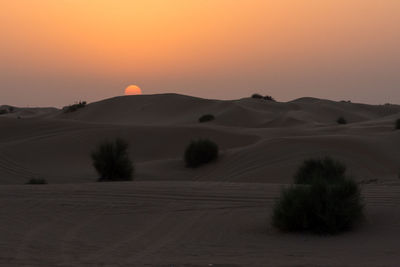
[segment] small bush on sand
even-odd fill
[[[341,116],[341,117],[338,118],[336,122],[339,124],[347,124],[347,122],[345,118]]]
[[[397,119],[395,123],[395,128],[396,130],[400,130],[400,119]]]
[[[113,142],[107,141],[102,142],[104,143],[99,144],[97,148],[93,151],[91,155],[94,167],[100,176],[99,181],[123,181],[132,180],[134,168],[133,164],[129,157],[128,152],[129,146],[127,142],[121,139],[117,139]]]
[[[206,115],[202,115],[199,119],[198,121],[201,123],[211,121],[215,119],[215,116],[211,114],[204,114]]]
[[[217,159],[219,150],[218,145],[212,141],[207,139],[198,139],[200,140],[193,141],[188,145],[185,151],[184,155],[184,159],[187,167],[194,168],[213,161]]]
[[[43,184],[47,184],[47,181],[45,179],[39,178],[32,178],[25,183],[27,184],[32,184],[36,185]]]
[[[273,212],[272,222],[274,226],[283,231],[303,231],[321,234],[335,234],[350,229],[363,218],[363,203],[358,184],[354,181],[345,175],[346,169],[345,165],[329,157],[321,159],[310,159],[305,161],[298,170],[295,175],[295,185],[283,190],[280,198],[275,204]]]
[[[8,110],[6,109],[1,109],[0,111],[0,115],[3,115],[8,113]]]
[[[263,99],[263,100],[276,102],[276,101],[273,97],[268,95],[264,96],[263,96],[259,94],[256,93],[251,96],[251,97],[255,99]]]
[[[336,234],[353,228],[353,226],[361,220],[363,216],[363,205],[359,187],[353,180],[348,179],[336,184],[330,184],[326,182],[316,182],[310,185],[301,185],[293,186],[283,191],[281,197],[276,203],[274,208],[272,222],[274,226],[283,231],[300,231],[311,232],[319,234]]]
[[[263,99],[267,101],[271,101],[276,102],[276,101],[272,96],[266,95],[268,96],[264,96]]]
[[[87,104],[87,102],[85,101],[81,101],[75,104],[64,107],[63,109],[65,113],[68,113],[77,111],[79,109],[84,108]]]
[[[255,99],[263,99],[263,96],[257,93],[256,93],[251,96],[251,97]]]
[[[322,158],[310,159],[304,161],[299,168],[295,174],[294,179],[294,184],[312,184],[315,182],[321,182],[321,179],[329,183],[335,183],[342,182],[345,178],[346,166],[342,163],[329,157]]]

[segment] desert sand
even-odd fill
[[[394,131],[394,121],[400,117],[400,105],[368,105],[309,98],[303,98],[284,103],[245,98],[238,100],[211,100],[173,94],[116,97],[93,103],[75,112],[67,113],[55,108],[16,108],[13,113],[0,115],[0,217],[0,266],[397,266],[400,261],[399,245],[400,235],[400,131]],[[349,173],[361,184],[366,206],[366,219],[356,230],[336,236],[280,233],[270,225],[272,206],[281,189],[292,182],[293,173],[305,158],[330,155],[346,163]],[[134,182],[96,183],[97,175],[91,164],[90,153],[100,141],[120,137],[129,141],[136,171]],[[220,145],[221,155],[218,161],[197,169],[186,169],[182,159],[183,151],[190,140],[202,137],[212,139]],[[24,185],[31,178],[45,178],[49,185]],[[197,123],[202,114],[215,114],[216,120],[205,123]],[[349,124],[339,126],[335,120],[340,116],[345,117]]]

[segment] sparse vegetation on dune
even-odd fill
[[[263,96],[257,93],[256,93],[251,96],[251,97],[255,99],[263,99]]]
[[[257,93],[256,93],[251,96],[251,97],[255,99],[263,99],[263,100],[276,102],[276,101],[273,97],[268,95],[264,96],[261,95]]]
[[[201,123],[207,122],[209,121],[213,121],[215,118],[215,116],[211,114],[207,114],[203,115],[197,120]]]
[[[276,100],[271,96],[267,95],[263,97],[264,100],[276,102]]]
[[[214,161],[218,158],[219,149],[217,144],[211,140],[205,139],[198,139],[200,140],[193,141],[188,145],[185,151],[184,155],[184,159],[187,167],[194,168],[198,167],[207,163]]]
[[[339,124],[347,124],[347,120],[342,116],[341,116],[335,121]]]
[[[128,150],[129,146],[127,142],[118,138],[113,141],[105,141],[99,145],[91,154],[93,165],[100,176],[99,181],[127,181],[133,179],[134,166],[128,155]]]
[[[15,110],[16,109],[12,106],[8,106],[10,107],[4,107],[1,109],[0,110],[0,115],[8,114],[9,113],[13,113]]]
[[[304,162],[295,176],[295,185],[283,190],[280,197],[275,204],[273,212],[272,223],[274,226],[283,231],[298,231],[311,232],[319,234],[336,234],[353,228],[363,217],[363,203],[358,184],[351,179],[345,176],[345,166],[337,161],[326,157],[324,160],[309,160]],[[299,178],[299,173],[301,178],[300,183],[296,182]]]
[[[43,184],[47,184],[47,181],[45,179],[39,178],[32,178],[25,183],[27,184],[31,184],[36,185]]]
[[[79,101],[78,103],[63,107],[63,111],[66,113],[74,112],[78,110],[79,109],[84,108],[87,104],[87,102],[85,101]]]

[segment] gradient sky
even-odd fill
[[[123,94],[125,87],[131,84],[138,84],[146,94],[173,92],[209,98],[232,99],[245,97],[255,92],[272,95],[278,100],[286,101],[305,96],[379,104],[388,102],[400,104],[400,0],[139,0],[0,0],[0,104],[9,104],[22,106],[63,106],[79,100],[95,101],[104,98]]]

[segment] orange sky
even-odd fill
[[[175,92],[211,98],[233,99],[247,96],[254,92],[272,95],[279,100],[289,100],[303,96],[312,96],[334,99],[348,99],[371,103],[400,102],[400,76],[398,72],[400,61],[400,1],[394,0],[150,0],[143,1],[125,0],[24,0],[0,1],[0,104],[29,105],[65,105],[78,100],[92,101],[121,94],[128,84],[138,84],[145,93]]]

